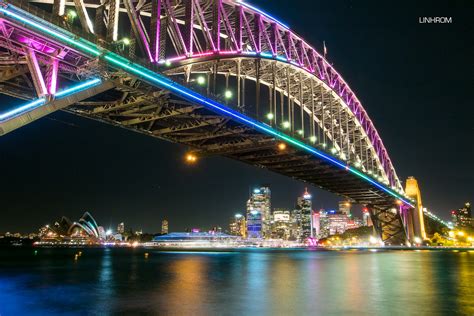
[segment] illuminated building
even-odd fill
[[[322,209],[322,210],[319,211],[319,232],[317,232],[316,237],[318,239],[325,238],[329,236],[329,223],[328,212]]]
[[[294,220],[297,227],[296,230],[296,238],[301,241],[309,237],[314,237],[314,232],[312,228],[312,196],[308,192],[306,188],[303,196],[297,198],[297,204],[296,208],[293,213],[294,215]]]
[[[271,192],[269,188],[264,186],[259,188],[254,189],[249,200],[247,202],[247,238],[271,238]]]
[[[350,201],[339,201],[339,213],[344,214],[349,216],[351,213],[351,205]]]
[[[472,227],[474,226],[474,222],[472,218],[471,207],[470,203],[466,202],[463,208],[461,208],[457,210],[452,211],[452,220],[455,226],[455,227],[462,228],[467,228]]]
[[[81,218],[75,222],[71,222],[68,218],[63,217],[52,225],[47,225],[41,228],[39,232],[40,242],[44,244],[46,243],[59,244],[67,243],[70,244],[95,244],[106,239],[105,229],[101,226],[98,226],[95,220],[89,212],[85,212]]]
[[[367,208],[363,208],[362,211],[362,220],[363,226],[373,226],[372,221],[370,217],[370,213],[369,213]]]
[[[165,218],[162,222],[161,229],[161,233],[164,234],[168,234],[169,229],[168,228],[168,222]]]
[[[334,211],[328,211],[328,221],[329,235],[340,234],[344,233],[348,228],[348,226],[350,219],[346,214],[342,214]]]
[[[231,235],[245,237],[246,235],[246,222],[245,217],[241,214],[235,214],[233,218],[232,218],[229,226]]]
[[[120,222],[122,223],[118,224],[117,229],[117,233],[122,234],[125,232],[125,227],[124,222]]]
[[[286,240],[290,240],[292,233],[293,228],[290,211],[285,209],[275,209],[273,213],[272,230],[272,238]]]

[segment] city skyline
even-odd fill
[[[469,104],[467,72],[457,73],[464,56],[469,56],[469,46],[463,41],[467,14],[446,3],[438,2],[427,9],[421,1],[406,12],[392,11],[387,18],[385,7],[370,6],[371,13],[362,22],[357,20],[365,6],[343,2],[332,4],[312,4],[308,13],[295,11],[282,5],[273,5],[268,1],[254,1],[262,8],[274,7],[272,13],[283,18],[300,34],[319,47],[324,39],[328,48],[328,58],[341,72],[362,100],[390,152],[402,180],[411,175],[419,179],[424,204],[444,219],[449,219],[450,211],[471,200],[473,195],[472,146],[466,149],[463,144],[468,144],[472,130],[468,116],[456,115],[445,117],[443,110],[447,104],[455,103],[460,114]],[[37,220],[44,221],[59,213],[76,214],[90,209],[104,224],[116,217],[137,226],[156,216],[156,230],[160,225],[160,218],[181,219],[184,224],[214,221],[223,224],[228,216],[226,208],[243,211],[239,203],[245,195],[244,183],[270,183],[283,205],[306,185],[253,167],[218,157],[200,159],[194,167],[183,164],[183,158],[186,148],[159,141],[63,113],[57,113],[0,139],[0,160],[3,166],[9,166],[4,172],[5,181],[0,188],[5,198],[2,207],[6,214],[0,226],[0,230],[14,230],[21,225],[34,228]],[[454,17],[454,23],[441,28],[431,25],[418,25],[418,16],[431,14],[436,8]],[[315,205],[328,205],[340,199],[325,192],[311,188],[316,196]],[[459,80],[439,82],[437,74],[439,60],[443,60],[445,77]],[[345,12],[350,12],[348,20],[333,29],[330,20],[341,20]],[[309,14],[319,16],[312,23],[312,31],[308,31],[302,21],[310,20]],[[396,40],[388,43],[379,35],[385,31]],[[432,137],[432,133],[441,125],[448,131]],[[392,122],[401,122],[410,128],[395,128]],[[413,85],[405,85],[409,71]],[[447,144],[450,150],[440,151],[440,144]],[[20,103],[1,97],[3,102]],[[352,48],[351,54],[347,55],[346,45]],[[228,192],[222,192],[222,187],[229,187]],[[425,56],[421,64],[417,56]],[[446,43],[441,47],[436,46],[440,42]],[[347,34],[349,28],[354,36]],[[365,45],[356,45],[357,40]],[[455,158],[456,164],[449,163]]]

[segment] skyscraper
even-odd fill
[[[350,201],[339,201],[339,213],[344,214],[348,216],[351,214],[351,205]]]
[[[117,229],[117,233],[122,234],[126,231],[125,230],[124,222],[120,222],[122,223],[118,224]]]
[[[472,218],[471,210],[471,206],[469,202],[466,202],[463,208],[458,209],[457,211],[453,211],[453,214],[455,218],[455,225],[460,228],[473,227],[474,222]]]
[[[229,227],[231,236],[232,235],[245,237],[246,235],[246,222],[245,217],[241,214],[235,214],[235,215],[231,220]]]
[[[314,234],[312,226],[312,196],[308,192],[306,187],[303,196],[297,198],[297,204],[296,208],[294,212],[295,220],[297,227],[297,239],[302,241],[309,237],[314,237]]]
[[[254,189],[247,203],[247,234],[248,238],[271,238],[271,193],[270,188],[266,186],[262,186],[262,187]]]
[[[275,209],[273,213],[272,230],[272,238],[282,239],[285,240],[289,240],[291,236],[292,232],[292,224],[290,211],[285,209]]]
[[[168,229],[168,222],[165,218],[162,222],[161,231],[162,234],[168,234],[169,230]]]

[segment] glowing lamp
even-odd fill
[[[274,118],[274,114],[272,113],[268,113],[267,116],[268,121],[269,120],[273,120]]]
[[[286,149],[287,147],[286,143],[281,142],[281,143],[278,144],[278,149],[282,151]]]
[[[226,90],[224,94],[224,96],[227,100],[228,99],[232,98],[233,95],[232,91],[228,90]]]
[[[77,16],[77,15],[76,11],[73,10],[69,10],[67,14],[68,17],[72,19],[76,18]]]
[[[199,76],[197,79],[197,83],[200,85],[204,85],[206,82],[206,78],[205,80],[204,76]]]
[[[290,128],[291,125],[290,122],[286,121],[282,123],[283,128],[287,129]]]
[[[196,155],[192,154],[193,153],[188,153],[185,158],[188,163],[194,163],[198,160],[197,159]]]

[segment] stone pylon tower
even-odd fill
[[[421,195],[417,180],[413,177],[409,177],[406,181],[406,186],[405,191],[408,196],[416,202],[415,208],[413,211],[413,224],[414,232],[415,236],[422,238],[422,239],[426,239],[426,235],[424,221],[423,209]]]

